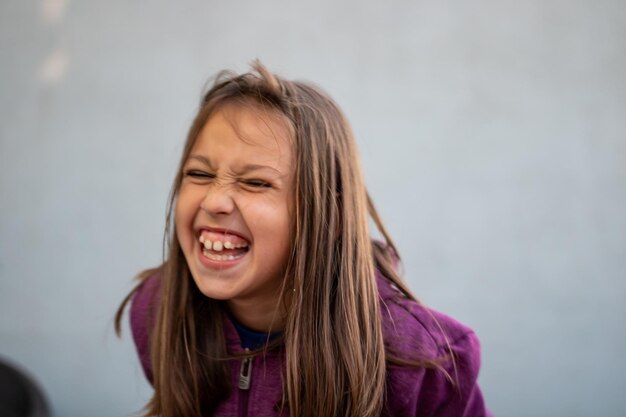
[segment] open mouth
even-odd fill
[[[199,241],[202,246],[202,254],[207,258],[213,261],[233,261],[242,258],[249,250],[249,243],[244,239],[236,235],[226,233],[222,233],[203,230],[199,237]]]

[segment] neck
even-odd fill
[[[274,332],[283,330],[284,326],[284,310],[277,305],[276,300],[265,303],[252,302],[245,300],[229,300],[227,303],[231,313],[237,321],[250,330],[261,332]]]

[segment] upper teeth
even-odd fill
[[[247,244],[243,243],[236,244],[229,241],[223,241],[215,240],[217,241],[205,240],[201,235],[199,240],[203,245],[206,250],[221,251],[224,249],[234,249],[243,248],[248,246]]]

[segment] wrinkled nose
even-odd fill
[[[234,211],[235,205],[234,201],[228,186],[215,184],[214,186],[210,187],[203,199],[200,206],[202,210],[213,216],[224,215],[232,213]]]

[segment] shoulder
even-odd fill
[[[405,296],[394,284],[384,277],[378,275],[377,279],[381,308],[383,331],[386,343],[392,344],[401,352],[412,353],[417,347],[421,353],[433,358],[438,356],[451,345],[469,343],[474,344],[475,335],[472,329],[447,315],[429,308]]]
[[[161,279],[160,274],[154,274],[144,279],[142,283],[137,287],[131,300],[130,313],[130,327],[140,360],[144,372],[149,381],[152,381],[152,370],[150,358],[150,339],[152,331],[156,321],[156,316],[160,299]]]
[[[434,366],[393,365],[393,360],[388,361],[388,370],[387,383],[391,415],[431,416],[436,412],[443,416],[465,415],[470,416],[491,416],[485,405],[477,380],[480,367],[480,344],[478,338],[472,329],[449,316],[431,309],[408,298],[387,279],[379,275],[377,280],[381,305],[382,322],[385,345],[389,353],[401,362],[430,363]]]

